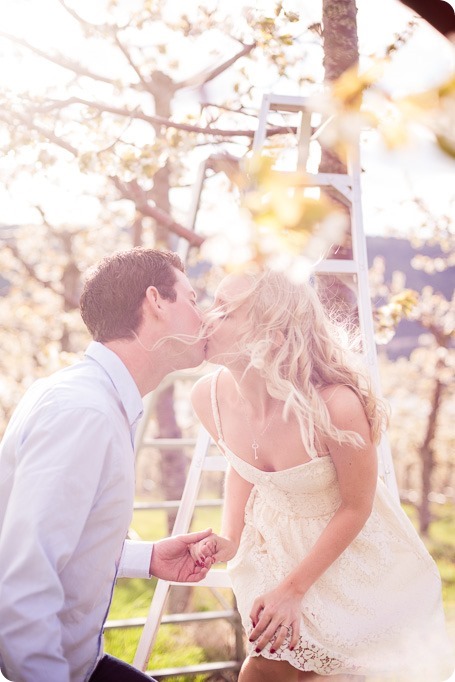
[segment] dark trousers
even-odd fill
[[[108,655],[104,655],[97,665],[94,671],[90,677],[88,682],[146,682],[154,682],[153,678],[146,675],[144,673],[121,661]]]

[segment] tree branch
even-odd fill
[[[112,181],[123,197],[133,201],[137,209],[142,215],[151,217],[167,229],[180,237],[186,239],[191,246],[199,247],[205,240],[204,238],[175,221],[169,214],[149,202],[145,192],[135,180],[128,182],[122,182],[117,176],[111,176]]]
[[[39,134],[46,138],[48,141],[53,143],[72,154],[73,156],[78,157],[78,151],[72,145],[56,135],[53,131],[45,128],[35,123],[31,117],[27,117],[20,113],[14,112],[14,117],[7,117],[4,113],[0,112],[0,119],[10,125],[17,125],[15,118],[29,130],[32,129]]]
[[[144,78],[139,68],[135,63],[132,58],[130,54],[119,38],[118,31],[114,31],[114,39],[116,44],[122,53],[125,57],[127,61],[138,77],[145,90],[150,91],[150,84]]]
[[[108,28],[109,28],[109,24],[94,24],[84,19],[72,8],[68,6],[64,0],[57,0],[58,4],[76,21],[81,25],[83,29],[90,31],[95,30],[102,32]]]
[[[256,43],[243,45],[242,49],[235,55],[218,66],[211,69],[207,69],[176,84],[176,89],[191,88],[200,87],[212,80],[232,66],[240,58],[247,55],[256,47]]]
[[[27,272],[29,276],[45,288],[49,289],[64,300],[65,303],[71,308],[78,307],[79,303],[67,297],[64,292],[57,289],[52,282],[48,280],[44,280],[40,277],[38,275],[33,265],[24,260],[15,243],[9,242],[4,245],[12,252],[14,257],[18,260]]]
[[[55,56],[51,55],[22,39],[4,32],[0,30],[0,36],[16,44],[20,45],[43,59],[55,64],[65,69],[70,71],[79,76],[83,76],[115,86],[118,84],[115,80],[94,73],[85,68],[78,63],[70,60],[59,54]]]
[[[61,109],[74,104],[77,104],[119,116],[142,120],[153,125],[161,125],[165,127],[213,136],[220,137],[244,137],[253,138],[255,134],[255,130],[235,130],[205,127],[189,124],[175,122],[161,116],[151,115],[147,115],[138,110],[130,110],[122,108],[85,100],[77,97],[73,97],[66,100],[54,101],[47,105],[33,108],[36,112],[46,113],[54,109]],[[266,135],[271,136],[276,134],[291,133],[296,133],[296,126],[273,126],[268,129]]]
[[[65,11],[77,22],[78,22],[84,31],[89,32],[98,31],[104,40],[106,33],[111,34],[115,43],[125,57],[127,61],[138,77],[145,89],[149,90],[149,85],[143,76],[138,67],[134,62],[129,52],[119,38],[119,32],[125,29],[129,24],[120,27],[105,23],[103,24],[94,24],[82,18],[75,10],[68,6],[64,0],[58,0],[58,2]]]

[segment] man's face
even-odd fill
[[[198,366],[204,359],[204,352],[206,339],[201,336],[202,314],[196,302],[196,294],[186,275],[180,271],[175,269],[176,281],[174,288],[176,295],[176,302],[165,301],[169,335],[178,337],[169,340],[166,344],[174,370]]]

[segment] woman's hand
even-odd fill
[[[227,562],[235,556],[237,550],[237,546],[232,540],[219,536],[215,534],[211,534],[210,536],[194,544],[190,548],[190,552],[193,559],[199,566],[205,566],[210,560],[212,563]]]
[[[250,641],[256,644],[256,652],[260,652],[270,641],[272,653],[285,644],[292,651],[297,644],[299,639],[301,605],[302,593],[281,583],[278,587],[255,599],[250,613],[253,629],[250,635]]]

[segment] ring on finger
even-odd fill
[[[280,624],[279,627],[281,627],[285,628],[288,632],[289,636],[291,636],[292,632],[292,626],[289,626],[284,624]]]

